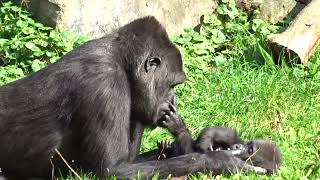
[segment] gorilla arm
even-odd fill
[[[246,172],[248,171],[264,174],[266,173],[266,170],[262,168],[252,166],[246,163],[233,155],[227,151],[216,151],[212,152],[209,152],[205,154],[195,153],[188,154],[168,159],[160,160],[146,161],[138,163],[130,164],[122,164],[118,166],[111,169],[108,173],[108,175],[115,175],[119,178],[133,178],[137,176],[138,172],[142,179],[152,178],[151,177],[158,172],[160,176],[164,178],[170,176],[180,176],[192,173],[210,171],[215,175],[218,175],[224,173],[230,173],[239,172],[242,170]]]

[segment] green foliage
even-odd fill
[[[274,25],[270,25],[260,19],[256,18],[259,11],[255,11],[253,16],[250,20],[246,13],[240,11],[236,8],[236,4],[234,0],[220,0],[219,5],[214,13],[204,16],[203,22],[198,32],[193,29],[186,29],[184,34],[172,37],[172,41],[178,45],[186,60],[185,66],[189,69],[197,71],[198,69],[203,70],[209,70],[216,66],[219,67],[229,64],[234,60],[239,61],[237,60],[243,56],[244,47],[247,47],[256,44],[257,40],[263,38],[268,34],[277,31],[280,27]]]
[[[50,27],[46,27],[42,24],[36,22],[31,18],[29,13],[14,5],[10,2],[0,4],[0,84],[3,84],[12,81],[32,72],[37,71],[47,65],[56,61],[59,57],[73,49],[73,48],[89,39],[84,36],[78,36],[69,32],[60,33]]]

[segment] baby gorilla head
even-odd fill
[[[235,154],[242,159],[247,161],[249,164],[267,169],[268,173],[276,173],[279,168],[281,161],[281,155],[279,150],[276,144],[273,142],[269,140],[260,139],[256,139],[254,140],[244,144],[235,144],[231,147],[231,151],[235,151],[240,150],[238,154],[238,156],[236,152]]]

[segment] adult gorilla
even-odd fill
[[[0,166],[6,178],[17,177],[21,179],[28,177],[50,177],[53,162],[54,168],[63,168],[61,161],[55,150],[56,148],[70,162],[87,172],[92,172],[100,178],[115,175],[121,178],[130,177],[135,177],[139,171],[143,178],[149,177],[158,171],[162,177],[170,175],[177,176],[199,171],[211,170],[215,173],[220,173],[227,170],[234,171],[243,167],[244,163],[237,158],[222,152],[210,152],[206,154],[195,153],[161,161],[151,160],[143,156],[138,156],[142,134],[145,126],[166,126],[162,122],[161,117],[174,109],[172,104],[174,97],[173,86],[185,82],[185,75],[180,54],[176,47],[169,41],[166,31],[154,17],[145,17],[134,21],[101,38],[90,41],[80,46],[63,57],[57,62],[27,77],[0,87]]]

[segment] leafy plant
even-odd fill
[[[14,5],[11,2],[1,3],[0,10],[0,81],[0,85],[14,80],[32,72],[37,71],[47,65],[56,61],[59,57],[68,52],[80,44],[89,39],[87,36],[79,36],[69,32],[59,32],[50,27],[47,27],[40,23],[36,22],[31,18],[29,13]]]
[[[175,42],[183,53],[186,60],[185,65],[190,69],[195,69],[208,70],[213,68],[211,67],[219,67],[227,65],[234,60],[241,59],[245,51],[244,47],[247,47],[257,43],[257,40],[264,38],[266,35],[279,30],[280,26],[271,25],[260,19],[256,18],[260,11],[255,10],[253,17],[249,21],[247,13],[239,11],[234,0],[220,0],[217,8],[215,12],[209,15],[205,15],[199,31],[198,32],[193,29],[186,29],[184,34],[172,37],[172,41]]]

